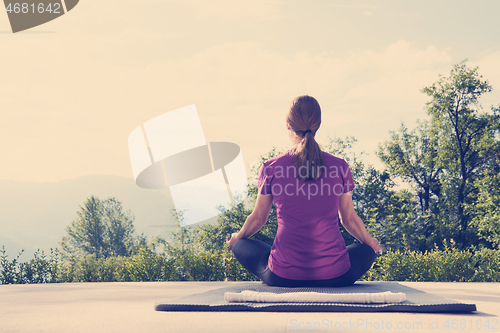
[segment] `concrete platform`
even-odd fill
[[[154,312],[154,304],[179,298],[188,295],[228,286],[237,282],[139,282],[137,283],[81,283],[30,285],[0,285],[0,332],[184,332],[359,332],[500,332],[500,283],[450,283],[400,282],[404,285],[465,303],[476,303],[478,311],[472,314],[425,314],[403,313],[300,313],[202,312]]]

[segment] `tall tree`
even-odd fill
[[[474,230],[468,230],[472,219],[470,212],[465,209],[466,205],[472,203],[476,195],[475,191],[474,182],[480,174],[480,170],[487,166],[490,159],[498,155],[500,151],[499,141],[494,137],[499,129],[500,116],[498,109],[492,108],[490,112],[483,112],[478,100],[484,94],[491,91],[491,85],[478,74],[478,68],[468,68],[465,61],[453,66],[449,77],[441,76],[438,81],[429,87],[421,90],[432,98],[427,104],[427,111],[431,118],[432,133],[438,136],[439,143],[437,147],[438,157],[446,173],[446,195],[449,201],[449,208],[456,207],[455,211],[456,215],[457,241],[464,247],[472,244],[476,234]]]
[[[63,237],[61,243],[62,252],[66,255],[93,254],[97,257],[122,256],[130,255],[133,249],[135,240],[133,221],[134,217],[130,211],[124,212],[121,203],[112,197],[105,200],[101,200],[94,196],[90,196],[77,213],[77,218],[66,229],[67,235]]]

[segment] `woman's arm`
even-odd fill
[[[376,239],[372,238],[367,231],[362,220],[356,213],[353,205],[351,192],[347,192],[340,196],[339,207],[339,211],[341,218],[342,224],[348,232],[362,243],[368,245],[373,248],[374,252],[381,252],[382,248]]]
[[[263,227],[267,221],[272,205],[272,195],[268,195],[258,194],[255,207],[253,211],[247,218],[244,224],[241,229],[238,233],[234,233],[226,239],[226,243],[231,247],[240,239],[248,238],[259,231]]]

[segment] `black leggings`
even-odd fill
[[[295,287],[311,287],[315,286],[324,287],[338,287],[351,285],[360,278],[371,268],[376,256],[374,250],[369,246],[365,244],[353,244],[346,247],[350,257],[351,267],[345,274],[335,278],[323,280],[294,280],[280,277],[272,272],[268,266],[268,260],[271,250],[271,246],[261,241],[253,239],[240,239],[235,244],[233,248],[233,253],[242,266],[252,273],[256,275],[265,283],[270,286]]]

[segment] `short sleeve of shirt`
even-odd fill
[[[347,193],[353,190],[355,186],[354,183],[349,165],[344,160],[342,173],[343,181],[343,193]]]
[[[259,170],[258,181],[258,193],[261,194],[266,195],[270,195],[271,193],[271,185],[272,175],[269,174],[271,170],[269,170],[270,168],[265,166],[264,162]]]

